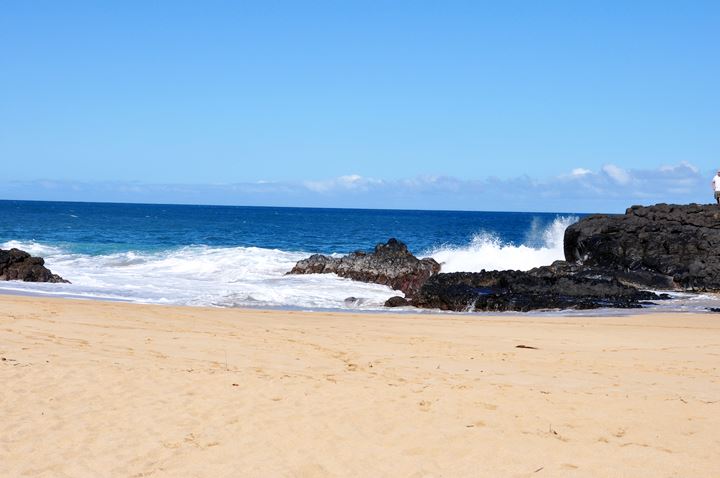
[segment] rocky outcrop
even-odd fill
[[[487,271],[476,273],[440,273],[430,278],[412,298],[411,305],[418,307],[455,311],[527,311],[541,309],[590,309],[603,307],[626,308],[640,308],[648,301],[668,298],[648,291],[642,291],[618,281],[614,276],[573,274],[559,264],[554,264],[558,272],[554,272],[548,267],[538,268],[528,272],[516,271]]]
[[[659,295],[639,289],[670,290],[720,290],[720,208],[714,205],[676,205],[660,204],[648,207],[633,206],[623,215],[591,215],[566,229],[564,240],[565,260],[525,272],[515,271],[495,271],[476,273],[439,274],[429,279],[412,299],[412,306],[453,310],[501,311],[505,310],[524,311],[538,309],[582,309],[602,307],[629,308],[640,307],[649,301],[669,298],[664,294]]]
[[[44,259],[32,256],[28,253],[18,249],[14,248],[9,250],[0,250],[0,280],[17,280],[29,282],[41,282],[64,283],[68,282],[56,274],[53,274],[49,269],[44,266]]]
[[[405,244],[395,239],[391,239],[385,244],[378,244],[372,253],[359,251],[340,258],[336,258],[317,254],[298,262],[288,274],[334,273],[341,277],[349,278],[354,280],[385,285],[411,296],[433,275],[439,272],[441,266],[432,258],[420,259],[411,254]]]
[[[564,253],[567,261],[586,269],[599,268],[616,271],[620,280],[624,276],[633,276],[638,284],[651,288],[669,288],[700,291],[720,289],[720,207],[713,205],[677,205],[660,204],[648,207],[634,206],[628,209],[624,215],[595,215],[587,217],[566,229],[564,240]]]

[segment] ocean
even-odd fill
[[[402,294],[382,285],[360,283],[330,275],[285,276],[297,261],[315,253],[341,255],[358,250],[368,250],[394,236],[405,243],[417,257],[434,257],[442,266],[443,272],[513,269],[526,270],[562,259],[564,229],[584,215],[569,212],[545,213],[337,209],[93,203],[17,201],[0,201],[0,249],[15,247],[45,258],[47,266],[72,284],[0,282],[0,292],[178,305],[230,307],[262,307],[319,310],[379,310],[389,297]],[[707,305],[696,297],[681,293],[671,307],[692,310]],[[360,299],[349,304],[345,300],[349,296]]]

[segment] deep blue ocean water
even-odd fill
[[[379,310],[386,299],[399,293],[384,286],[354,282],[331,275],[285,276],[297,261],[314,253],[344,254],[357,250],[367,250],[393,236],[405,242],[418,257],[434,257],[442,266],[443,272],[507,269],[525,270],[563,259],[562,241],[565,228],[583,215],[569,213],[472,212],[294,208],[0,201],[0,248],[16,247],[45,258],[48,267],[73,283],[69,284],[40,284],[0,281],[0,292],[33,294],[148,303],[231,307],[271,307],[313,309]],[[349,296],[360,300],[346,302]]]
[[[557,213],[473,212],[251,207],[88,203],[13,201],[0,201],[0,242],[15,241],[31,241],[64,247],[69,251],[94,255],[128,251],[157,251],[181,246],[200,245],[223,247],[234,246],[327,253],[345,253],[368,247],[394,236],[406,243],[412,251],[420,252],[444,245],[466,246],[478,233],[492,233],[503,243],[512,244],[534,243],[541,247],[542,238],[536,234],[559,217],[581,217],[579,214]]]

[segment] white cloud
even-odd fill
[[[571,176],[576,176],[574,177],[583,176],[592,173],[592,171],[588,169],[582,168],[576,168],[571,171]]]
[[[619,184],[623,185],[627,184],[631,181],[631,177],[629,173],[625,170],[613,164],[607,164],[602,167],[602,171],[606,174],[612,179]]]
[[[318,193],[327,193],[341,191],[366,191],[374,186],[382,185],[384,181],[379,179],[369,178],[354,174],[336,177],[331,179],[317,181],[309,180],[303,182],[304,187],[311,191]]]
[[[650,204],[657,202],[712,202],[709,181],[714,172],[701,173],[697,167],[685,161],[672,166],[663,166],[653,169],[625,169],[609,163],[595,171],[585,168],[576,168],[569,174],[542,179],[528,177],[469,179],[444,176],[418,176],[395,180],[385,180],[352,174],[322,180],[294,181],[262,181],[211,185],[145,184],[137,182],[115,182],[93,183],[50,181],[0,182],[0,198],[17,199],[220,204],[286,206],[493,210],[587,212],[618,212],[635,203]]]
[[[303,183],[305,187],[311,191],[321,193],[325,192],[331,188],[332,184],[326,181],[304,181]]]
[[[673,172],[677,171],[681,169],[686,169],[694,173],[698,173],[699,169],[695,166],[686,161],[682,161],[677,165],[664,165],[659,168],[659,171],[664,172]]]
[[[688,202],[705,201],[705,179],[694,165],[684,162],[675,165],[643,170],[626,169],[614,164],[606,164],[596,171],[580,167],[573,169],[571,173],[550,178],[540,179],[524,176],[507,179],[489,178],[477,180],[469,180],[443,176],[421,176],[393,181],[374,180],[356,175],[344,176],[320,182],[304,182],[310,191],[339,194],[351,192],[367,196],[373,195],[377,198],[393,198],[414,199],[420,207],[427,207],[433,201],[452,202],[453,206],[437,206],[467,209],[502,209],[512,204],[513,209],[579,210],[593,210],[589,204],[605,204],[612,203],[627,206],[637,202]],[[543,207],[543,203],[556,205]],[[601,205],[595,210],[604,210]]]

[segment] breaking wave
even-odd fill
[[[555,260],[564,259],[563,246],[564,230],[579,219],[574,216],[559,216],[551,224],[543,228],[539,221],[534,221],[523,243],[518,245],[504,242],[495,234],[486,232],[480,232],[473,237],[469,244],[462,246],[446,245],[427,251],[426,256],[432,257],[442,265],[442,272],[478,272],[482,270],[529,270],[535,267],[551,264]]]
[[[0,245],[4,249],[15,247],[45,258],[46,264],[52,271],[70,280],[73,284],[52,284],[13,282],[0,283],[0,291],[164,304],[230,307],[294,307],[306,309],[379,309],[388,298],[401,293],[384,286],[357,282],[331,275],[285,275],[297,261],[311,254],[304,252],[292,252],[254,247],[235,247],[185,246],[157,252],[129,251],[98,255],[78,253],[59,245],[51,245],[30,241],[10,241]],[[525,270],[563,258],[562,244],[565,227],[578,219],[574,217],[558,217],[546,228],[537,220],[527,233],[523,244],[517,245],[502,242],[495,234],[479,233],[465,246],[443,246],[427,252],[424,256],[432,256],[441,263],[443,272],[512,269]],[[349,297],[356,297],[355,301],[345,301]]]

